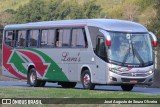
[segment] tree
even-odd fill
[[[22,7],[22,6],[18,9],[14,18],[14,22],[17,23],[35,22],[40,21],[56,20],[73,19],[91,18],[96,18],[100,17],[101,7],[95,3],[95,0],[93,1],[89,1],[82,3],[84,4],[78,4],[80,3],[76,0],[72,0],[69,2],[68,2],[65,0],[52,0],[45,2],[42,0],[33,0],[29,2],[29,3]]]
[[[159,37],[160,33],[160,1],[159,0],[155,0],[154,9],[155,7],[156,16],[150,20],[150,22],[147,27],[149,28],[149,30],[155,33],[155,36],[156,34],[159,41],[160,39],[160,35]]]
[[[19,7],[19,9],[17,11],[15,16],[14,17],[14,22],[16,23],[20,23],[33,22],[42,21],[42,17],[44,13],[44,11],[43,7],[45,7],[45,2],[42,0],[31,0],[29,3],[22,7],[23,6]]]
[[[80,19],[85,18],[83,12],[84,14],[83,10],[83,6],[81,4],[77,5],[79,3],[76,1],[74,1],[70,3],[70,13],[67,17],[67,19]]]
[[[45,21],[49,20],[53,20],[57,19],[58,15],[59,16],[58,12],[58,8],[62,8],[64,7],[60,7],[62,2],[64,1],[62,0],[53,0],[48,2],[47,1],[45,8],[44,6],[44,10],[45,14],[43,16],[43,20],[47,20]]]
[[[84,5],[83,3],[84,6],[83,7],[84,11],[83,9],[84,13],[84,16],[87,18],[99,18],[100,17],[100,13],[102,9],[100,5],[96,5],[95,0],[93,1],[87,1]]]
[[[123,11],[123,17],[128,20],[132,21],[136,21],[138,17],[140,11],[140,7],[138,5],[128,4],[124,6]]]
[[[5,11],[1,13],[0,16],[0,25],[3,26],[4,26],[12,22],[12,18],[14,14],[11,13],[7,11]]]
[[[70,14],[71,13],[70,6],[69,2],[64,2],[66,3],[63,3],[57,8],[56,13],[57,13],[55,17],[55,19],[61,20],[66,19],[67,19],[67,18]]]
[[[49,4],[48,15],[47,13],[48,17],[49,15],[48,20],[55,20],[59,19],[57,20],[70,19],[74,19],[91,18],[96,18],[100,16],[101,7],[98,5],[96,5],[95,1],[88,1],[82,4],[78,4],[80,3],[76,0],[73,0],[69,2],[67,2],[63,0],[59,1],[61,0],[57,0],[55,1],[51,1],[53,2]]]

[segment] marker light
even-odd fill
[[[153,47],[157,47],[158,44],[156,36],[151,32],[148,33],[151,35],[152,39],[152,45]]]
[[[111,38],[108,32],[106,35],[106,44],[107,46],[111,46]]]
[[[153,47],[157,47],[158,43],[157,41],[152,41],[152,43]]]
[[[106,44],[107,46],[111,46],[111,37],[107,31],[100,29],[99,31],[103,34],[104,34],[106,40]]]
[[[107,46],[111,46],[111,40],[106,40],[106,44]]]

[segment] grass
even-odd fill
[[[3,87],[0,87],[0,98],[160,98],[160,95],[149,95],[141,93],[130,92],[116,91],[95,90],[74,89],[57,88],[49,87],[40,88],[30,87],[17,87],[11,86]],[[96,107],[104,107],[108,106],[115,107],[159,107],[159,104],[131,104],[133,105],[125,104],[93,104],[95,105],[89,104],[51,104],[49,105],[26,105],[28,107],[28,106],[33,107],[31,106],[38,107],[48,107],[52,106],[65,107],[76,107],[74,106],[83,107],[89,106]],[[19,107],[24,106],[24,105],[15,105],[15,107]],[[7,107],[9,107],[12,105],[7,105]],[[6,105],[4,106],[6,107]]]
[[[67,98],[65,97],[70,98],[160,98],[160,95],[154,95],[139,93],[132,92],[114,91],[97,90],[93,90],[75,89],[70,89],[60,88],[46,87],[42,88],[28,87],[0,87],[0,98],[33,98]]]

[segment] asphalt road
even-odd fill
[[[142,93],[147,94],[151,94],[160,95],[160,88],[152,88],[138,87],[134,87],[132,91],[130,92]],[[12,86],[17,87],[29,87],[28,83],[27,85],[26,82],[22,81],[0,81],[0,88],[1,86],[6,87]],[[95,90],[112,91],[122,91],[121,87],[119,86],[97,86],[96,85]],[[57,83],[48,83],[45,85],[45,87],[58,88],[62,86],[55,84]],[[77,84],[75,88],[82,89],[83,89],[82,85],[81,84]]]

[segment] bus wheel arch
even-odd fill
[[[95,83],[94,85],[91,81],[92,77],[91,78],[91,73],[88,67],[83,67],[81,71],[81,82],[83,86],[84,90],[85,89],[93,90],[95,87]]]
[[[81,72],[81,76],[83,76],[82,75],[85,70],[89,70],[89,68],[85,66],[85,67],[82,68]],[[81,78],[81,77],[80,77],[80,78]]]

